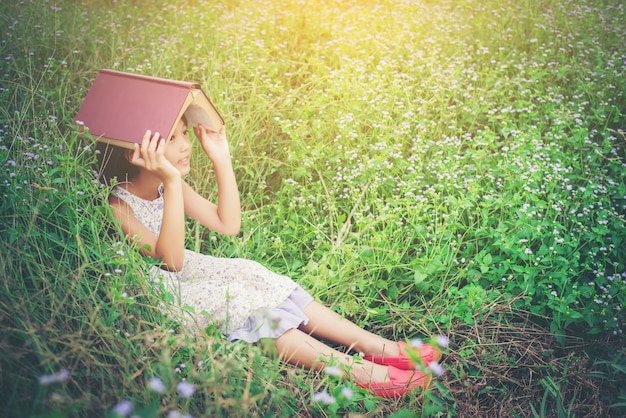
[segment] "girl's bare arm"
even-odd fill
[[[230,153],[224,131],[219,133],[210,131],[202,126],[198,126],[194,130],[202,145],[204,151],[209,157],[213,163],[218,189],[218,200],[217,205],[210,202],[193,190],[187,183],[183,182],[183,191],[185,202],[185,211],[187,215],[216,232],[228,235],[235,235],[239,232],[241,224],[241,210],[239,193],[232,165]]]
[[[123,231],[127,237],[138,242],[144,254],[148,255],[162,262],[164,267],[173,271],[179,271],[183,269],[185,236],[185,216],[183,198],[183,181],[180,173],[164,156],[167,145],[157,133],[153,136],[148,130],[143,138],[141,146],[136,146],[135,150],[131,159],[131,163],[160,178],[164,187],[163,199],[164,203],[161,228],[157,236],[136,219],[132,210],[127,204],[118,198],[114,198],[110,200],[114,216],[121,220]]]

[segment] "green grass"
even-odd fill
[[[624,6],[618,1],[361,1],[239,1],[143,2],[61,2],[3,2],[0,6],[0,301],[0,403],[4,416],[64,416],[113,415],[112,407],[127,399],[138,416],[165,416],[172,411],[199,416],[433,416],[621,416],[626,407],[624,348],[626,258],[625,81]],[[100,68],[201,82],[226,120],[244,208],[243,231],[235,238],[218,236],[198,226],[190,227],[188,246],[214,255],[250,257],[294,278],[327,305],[361,325],[397,340],[447,334],[453,342],[444,362],[446,372],[430,392],[392,401],[373,399],[346,382],[281,365],[265,345],[228,344],[214,329],[195,339],[162,314],[163,298],[145,281],[146,261],[118,237],[103,201],[107,191],[93,181],[94,145],[76,135],[71,120]],[[216,196],[209,161],[200,158],[189,180],[204,194]],[[326,390],[338,400],[329,406],[313,401],[313,394]],[[195,385],[195,393],[187,399],[176,388],[183,379]],[[39,378],[68,370],[70,376],[45,385]],[[161,394],[147,387],[154,376],[165,384]],[[351,400],[339,394],[346,386],[355,392]]]

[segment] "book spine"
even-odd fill
[[[137,79],[146,81],[178,86],[190,89],[195,88],[200,88],[199,84],[197,83],[173,80],[137,74],[128,73],[107,69],[103,69],[99,72],[115,76]]]

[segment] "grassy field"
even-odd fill
[[[0,411],[5,417],[124,416],[302,416],[617,417],[626,415],[626,359],[624,331],[626,324],[626,80],[626,8],[620,0],[434,1],[387,0],[135,1],[8,1],[0,3]],[[164,299],[145,281],[146,261],[116,235],[109,211],[101,203],[108,191],[94,180],[95,144],[77,135],[72,119],[100,68],[200,82],[226,120],[244,211],[242,234],[224,238],[190,223],[188,247],[215,255],[252,258],[291,277],[337,311],[365,327],[400,341],[446,335],[452,341],[443,363],[445,371],[429,391],[394,400],[379,400],[331,375],[310,373],[280,364],[269,346],[228,343],[214,328],[193,339],[158,309]],[[188,180],[206,195],[215,196],[210,162],[201,158]]]

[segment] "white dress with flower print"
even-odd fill
[[[151,271],[165,283],[176,299],[175,304],[180,307],[192,307],[195,312],[190,319],[200,328],[208,326],[213,321],[221,331],[228,335],[243,327],[250,318],[259,317],[259,313],[282,306],[295,290],[304,291],[290,278],[274,273],[255,261],[237,258],[218,258],[185,249],[184,268],[179,272],[169,272],[154,266]],[[163,208],[163,187],[160,188],[159,198],[152,200],[143,200],[121,187],[116,186],[113,193],[128,204],[132,209],[137,220],[158,235],[160,230]],[[287,329],[307,322],[307,317],[300,312],[291,320],[291,324],[285,324]],[[304,305],[313,299],[306,293]],[[256,322],[252,327],[258,327]]]

